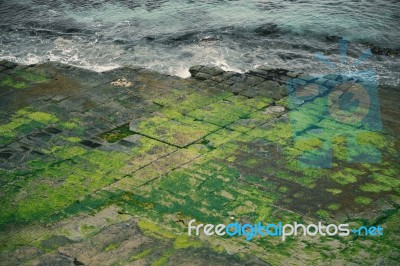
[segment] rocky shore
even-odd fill
[[[1,61],[0,69],[0,265],[211,265],[254,265],[330,264],[335,265],[397,265],[400,257],[399,207],[400,201],[399,161],[400,107],[400,87],[382,85],[378,86],[381,130],[371,130],[355,123],[351,125],[333,121],[321,113],[321,99],[342,80],[341,76],[312,77],[282,69],[260,68],[243,74],[224,71],[212,66],[195,66],[190,69],[191,78],[186,79],[160,74],[141,68],[127,67],[101,73],[55,63],[27,66]],[[229,223],[232,219],[245,223],[264,222],[348,223],[352,226],[381,225],[386,230],[383,237],[350,236],[346,237],[293,237],[283,242],[279,238],[269,237],[246,241],[242,238],[210,237],[187,237],[187,223],[193,219],[206,223]],[[321,139],[332,144],[333,157],[329,168],[303,168],[298,157],[313,149]],[[303,85],[318,84],[317,89],[295,105],[290,101],[288,83],[293,78]],[[362,160],[357,163],[348,158],[361,158],[372,145],[380,154],[379,161]],[[348,150],[347,133],[360,132],[355,141],[364,148],[360,150]],[[310,131],[317,128],[331,132],[317,141]],[[298,115],[300,106],[306,107],[306,116]],[[332,134],[343,129],[345,134]],[[304,141],[295,141],[300,134]]]

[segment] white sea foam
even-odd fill
[[[315,59],[315,53],[320,52],[327,55],[336,63],[340,62],[340,54],[335,36],[344,37],[352,41],[348,55],[349,61],[354,60],[368,47],[379,46],[400,49],[400,26],[395,18],[388,15],[400,13],[400,6],[393,3],[380,4],[383,0],[365,3],[342,0],[336,1],[326,0],[318,1],[304,0],[301,4],[291,1],[272,0],[268,1],[253,0],[245,1],[188,1],[184,0],[156,1],[106,1],[86,2],[80,5],[64,0],[58,0],[42,3],[26,1],[9,0],[0,6],[1,21],[0,34],[0,58],[28,64],[50,61],[55,61],[91,69],[97,71],[102,71],[125,65],[137,65],[165,73],[188,78],[190,66],[202,64],[212,64],[229,71],[243,72],[259,65],[291,69],[308,73],[325,73],[331,70]],[[382,82],[396,83],[400,78],[400,56],[388,57],[378,54],[363,64],[359,69],[376,69]]]

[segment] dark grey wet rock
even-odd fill
[[[243,91],[239,93],[242,95],[248,97],[264,96],[267,97],[274,99],[281,99],[286,92],[286,88],[285,91],[281,91],[281,89],[278,83],[274,81],[268,80],[267,80],[253,87],[248,87]]]
[[[66,237],[67,236],[59,235],[55,235],[51,237],[40,242],[42,247],[46,249],[56,249],[57,247],[64,246],[73,242],[73,241]]]
[[[195,75],[204,67],[201,65],[196,65],[198,66],[192,66],[189,70],[189,71],[193,77]]]
[[[10,256],[9,252],[4,252],[0,254],[0,264],[6,266],[8,266],[21,265],[23,262],[28,261],[35,257],[39,256],[44,253],[43,252],[42,250],[36,247],[30,246],[25,246],[18,248],[12,252],[12,256]]]
[[[265,79],[262,78],[257,76],[248,76],[246,79],[245,83],[250,86],[254,86],[258,84],[259,84],[265,80]]]
[[[1,62],[0,60],[0,65],[8,69],[11,69],[16,67],[17,65],[16,63],[6,60],[2,60]]]
[[[273,34],[277,34],[279,31],[278,26],[276,24],[272,23],[268,23],[266,24],[261,26],[255,29],[255,32],[259,35],[264,36],[268,36]]]
[[[278,81],[276,82],[282,83],[287,82],[285,81],[291,77],[287,76],[288,70],[284,69],[276,68],[272,68],[268,66],[259,66],[258,68],[250,70],[249,73],[251,75],[258,76],[264,79]]]
[[[325,82],[324,85],[329,88],[333,88],[337,86],[338,84],[338,82],[334,80],[329,80]]]
[[[191,72],[192,77],[201,80],[207,80],[224,73],[224,72],[221,68],[214,66],[194,66],[189,69],[190,74]],[[219,82],[221,81],[219,80],[215,80]],[[222,79],[225,79],[223,76]]]
[[[233,75],[229,78],[228,82],[230,83],[228,84],[234,85],[232,84],[244,83],[246,82],[247,76],[243,74],[236,74],[238,75]]]
[[[398,56],[400,54],[400,50],[399,49],[395,50],[397,49],[384,48],[376,46],[373,46],[371,50],[373,54],[377,55],[381,55],[393,57]]]
[[[37,260],[37,265],[42,266],[55,266],[53,265],[62,266],[71,266],[82,265],[84,264],[75,263],[75,259],[77,263],[78,261],[74,258],[70,258],[62,254],[56,253],[51,253],[40,257],[38,261]]]
[[[325,39],[330,42],[336,43],[343,39],[343,37],[332,35],[328,36],[326,36]]]
[[[301,76],[297,78],[304,81],[307,83],[315,83],[315,81],[316,81],[320,78],[313,76]]]
[[[201,80],[206,80],[211,78],[212,76],[206,73],[200,72],[199,72],[193,76],[195,78]]]
[[[85,146],[91,148],[97,148],[101,146],[102,145],[94,141],[87,139],[82,141],[79,143]]]
[[[12,150],[8,150],[8,149],[6,150],[1,150],[0,153],[0,159],[8,159],[13,155],[13,151]]]
[[[220,68],[215,66],[203,66],[205,67],[201,68],[200,72],[202,72],[208,74],[212,76],[215,76],[223,73],[225,71]]]

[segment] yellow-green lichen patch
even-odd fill
[[[80,156],[86,153],[87,150],[84,148],[80,146],[76,146],[73,145],[69,146],[53,146],[50,151],[49,151],[46,153],[53,154],[57,157],[63,160],[70,159],[70,158]]]
[[[39,129],[58,122],[59,120],[55,115],[39,111],[37,112],[32,111],[32,109],[27,108],[20,110],[13,115],[11,117],[8,123],[0,125],[0,145],[5,145],[10,143],[16,138],[24,135],[28,135],[36,129]]]
[[[223,91],[214,92],[204,91],[199,91],[178,89],[174,89],[164,94],[158,98],[153,101],[160,105],[167,107],[173,107],[176,111],[184,114],[193,110],[226,98],[232,95],[231,93]]]
[[[241,134],[240,132],[234,131],[228,129],[224,129],[224,128],[210,134],[203,139],[207,140],[204,143],[210,147],[218,147],[224,144],[225,143],[235,139],[238,139]]]
[[[341,189],[334,188],[330,188],[325,190],[327,191],[333,195],[337,195],[343,192],[342,191]]]
[[[10,87],[16,89],[26,89],[28,86],[25,81],[21,80],[22,79],[16,80],[12,78],[13,77],[6,75],[8,76],[4,76],[0,81],[0,87],[5,86]]]
[[[340,208],[340,204],[336,203],[333,203],[329,205],[328,204],[327,208],[332,211],[338,210]]]
[[[373,200],[367,197],[363,197],[361,196],[356,198],[355,197],[355,202],[362,205],[367,205],[371,203],[372,201]]]
[[[370,177],[376,182],[383,184],[390,188],[395,189],[400,187],[400,180],[397,178],[391,177],[386,175],[375,173],[373,173]]]
[[[146,122],[139,122],[139,124],[135,126],[134,131],[138,133],[161,141],[172,145],[180,147],[184,147],[195,142],[200,139],[212,132],[217,130],[219,128],[214,125],[194,120],[188,117],[183,118],[179,121],[175,120],[168,120],[154,125],[150,125]]]
[[[289,113],[290,122],[294,131],[296,132],[300,132],[305,130],[311,127],[315,127],[318,122],[321,119],[317,116],[307,114],[300,110],[300,111],[295,110]]]
[[[215,124],[221,126],[225,126],[231,123],[240,119],[244,119],[248,118],[251,113],[256,110],[248,106],[227,101],[221,101],[211,104],[199,109],[197,109],[189,113],[188,115],[194,118],[199,120],[204,121]]]
[[[80,227],[79,229],[80,231],[84,236],[89,237],[96,234],[97,232],[98,234],[99,229],[96,227],[92,225],[89,225],[85,224],[81,226]]]
[[[82,139],[78,137],[64,137],[66,138],[62,138],[69,142],[74,143],[78,143],[82,141]]]
[[[152,248],[148,248],[150,249],[146,249],[139,253],[132,256],[129,260],[132,261],[136,261],[147,257],[152,254],[153,250]]]
[[[257,111],[252,113],[246,118],[242,118],[231,124],[227,126],[230,129],[241,132],[247,132],[258,127],[263,124],[264,124],[279,116],[279,114],[277,113],[266,113],[261,111]]]
[[[105,252],[113,250],[118,248],[119,247],[119,243],[112,243],[110,244],[106,247],[104,249]]]
[[[129,125],[125,125],[108,132],[104,133],[99,136],[111,143],[117,142],[118,141],[126,137],[134,134],[133,132],[129,130]]]
[[[382,184],[371,183],[367,183],[360,186],[360,190],[366,192],[378,193],[382,192],[386,192],[391,190],[391,188],[387,186]]]
[[[29,69],[25,69],[27,70],[21,70],[16,73],[16,76],[25,80],[28,81],[35,83],[40,83],[47,82],[49,79],[44,75],[40,73],[37,73]]]
[[[271,122],[254,129],[247,133],[247,134],[250,138],[254,140],[259,139],[266,139],[279,145],[287,145],[288,143],[292,138],[292,129],[289,123],[276,122],[274,123]]]
[[[27,70],[19,70],[13,75],[6,75],[1,78],[0,79],[0,86],[5,86],[10,87],[14,89],[26,89],[32,84],[47,82],[48,81],[47,77],[41,74],[35,73],[33,71]]]
[[[343,169],[345,170],[340,170],[335,172],[331,174],[331,178],[336,182],[342,185],[345,185],[358,182],[357,181],[357,176],[363,174],[363,172],[359,170],[347,168]]]
[[[30,173],[30,179],[19,179],[19,190],[11,189],[3,190],[6,196],[1,199],[2,206],[0,210],[1,217],[0,226],[5,226],[11,222],[17,224],[29,222],[41,219],[49,218],[52,213],[62,210],[74,202],[78,199],[114,182],[119,177],[119,173],[127,158],[128,155],[116,152],[106,152],[95,150],[87,151],[78,146],[61,146],[54,149],[54,155],[59,156],[62,161],[55,164],[45,164],[36,171]],[[70,160],[78,156],[80,160]]]

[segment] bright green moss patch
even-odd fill
[[[48,78],[44,75],[27,70],[21,70],[16,73],[16,77],[17,76],[25,80],[30,81],[36,83],[40,83],[47,82],[48,80]]]
[[[53,212],[62,210],[68,206],[73,209],[67,211],[74,211],[71,204],[78,199],[110,184],[119,178],[119,172],[127,159],[127,155],[116,152],[107,152],[96,150],[88,151],[79,146],[54,146],[52,152],[63,160],[56,164],[39,164],[36,171],[30,173],[30,178],[20,180],[20,190],[3,190],[6,196],[2,198],[0,212],[1,219],[0,225],[8,224],[12,222],[18,224],[42,219],[48,219]],[[88,208],[96,209],[100,206],[96,202],[85,201],[85,204],[79,204],[74,207],[79,211],[83,211]],[[79,160],[68,160],[70,159],[79,156]],[[106,201],[112,199],[108,195]],[[13,208],[9,207],[11,203]]]
[[[141,252],[137,253],[139,254],[133,255],[130,259],[130,261],[134,261],[142,259],[147,257],[152,254],[153,250],[154,249],[148,248],[150,249],[146,249]]]
[[[219,128],[214,125],[202,122],[196,121],[188,117],[180,120],[181,121],[172,120],[168,120],[164,122],[152,125],[150,125],[146,122],[139,123],[134,130],[139,133],[161,141],[170,144],[181,147],[184,147],[195,142],[205,136],[212,132],[217,130]]]
[[[20,70],[13,76],[5,75],[0,81],[0,86],[7,86],[16,89],[25,89],[29,87],[29,83],[40,83],[48,81],[48,79],[43,75],[35,73],[25,70]]]
[[[375,173],[374,172],[371,176],[371,178],[377,182],[382,183],[380,184],[385,185],[390,188],[399,188],[400,186],[400,180],[397,178],[395,178],[381,174]]]
[[[372,201],[373,200],[367,197],[360,197],[362,196],[355,198],[355,202],[359,204],[366,205],[370,204]]]
[[[340,208],[340,204],[334,203],[333,204],[329,204],[327,208],[330,210],[334,211],[339,209]]]
[[[88,237],[96,233],[97,231],[98,233],[98,229],[94,226],[92,225],[88,225],[86,224],[81,226],[80,225],[80,230],[82,233],[83,234]]]
[[[288,143],[292,138],[292,129],[289,123],[285,123],[278,122],[274,123],[269,123],[258,128],[256,128],[247,133],[247,134],[250,138],[254,140],[259,139],[266,139],[276,144],[283,145],[287,145]]]
[[[360,186],[360,190],[366,192],[380,193],[381,192],[389,191],[392,189],[388,186],[383,184],[367,183]]]
[[[184,114],[196,109],[212,103],[226,98],[232,95],[231,93],[223,91],[215,92],[211,93],[207,91],[198,91],[178,89],[174,89],[154,100],[154,102],[160,105],[167,107],[172,107],[178,112]]]
[[[9,76],[5,76],[0,82],[0,86],[7,86],[16,89],[26,89],[28,87],[26,83],[26,82],[18,80],[14,80],[13,78]]]
[[[203,244],[201,241],[197,241],[188,237],[189,236],[183,235],[177,237],[174,242],[174,248],[177,249],[183,249],[191,247],[198,248],[204,245]]]
[[[257,111],[252,113],[245,118],[242,118],[227,126],[230,129],[241,132],[248,132],[248,131],[257,129],[260,126],[270,121],[278,116],[278,114],[270,113],[265,113],[261,111]]]
[[[32,121],[25,123],[20,126],[14,129],[18,134],[22,134],[26,135],[31,133],[34,129],[37,129],[45,127],[45,125],[44,123],[33,120]]]
[[[80,156],[86,153],[86,149],[80,146],[53,146],[50,152],[56,156],[61,159],[68,159],[73,157]]]
[[[358,182],[357,181],[357,173],[352,172],[352,170],[348,168],[346,168],[346,169],[338,171],[335,172],[331,174],[331,178],[336,182],[342,185],[345,185]],[[363,172],[359,172],[360,175]]]
[[[341,189],[331,188],[333,189],[326,189],[326,191],[327,191],[333,195],[337,195],[343,192],[342,191]]]
[[[11,143],[16,137],[24,135],[28,135],[36,129],[43,128],[51,124],[56,123],[59,121],[55,115],[43,112],[34,112],[30,109],[26,108],[27,109],[22,109],[13,115],[8,123],[0,125],[0,145],[5,145]]]
[[[154,222],[142,219],[139,220],[138,225],[142,231],[143,230],[146,234],[156,237],[157,238],[163,237],[160,239],[165,238],[170,239],[174,239],[176,238],[175,234],[172,233],[166,230],[162,227]]]
[[[317,216],[322,219],[325,219],[329,218],[329,212],[325,210],[318,210],[316,213]]]
[[[370,146],[372,148],[378,149],[387,153],[392,154],[396,154],[395,142],[392,136],[385,135],[379,132],[375,132],[363,130],[359,130],[357,133],[356,138],[356,143],[360,145]]]
[[[225,126],[237,120],[242,119],[248,118],[250,114],[255,110],[248,106],[227,101],[220,101],[215,103],[208,105],[200,109],[195,110],[189,113],[188,115],[194,118],[221,126]]]
[[[60,123],[60,127],[63,129],[68,130],[72,130],[78,128],[79,128],[79,124],[75,123],[77,122],[71,121],[63,121]]]
[[[119,243],[113,243],[109,244],[106,248],[105,246],[104,251],[107,251],[105,252],[113,250],[119,247]]]
[[[160,258],[159,258],[150,265],[152,266],[162,266],[167,264],[169,259],[174,253],[175,251],[172,249],[164,251]]]
[[[228,130],[230,129],[225,129],[223,128],[206,136],[205,139],[206,142],[203,144],[214,147],[218,147],[227,142],[237,138],[239,137],[241,133],[236,131]]]
[[[100,137],[106,140],[111,143],[117,142],[118,141],[126,137],[134,134],[133,132],[129,130],[129,125],[124,125],[124,126],[117,128],[109,132],[102,134]]]
[[[315,138],[303,138],[299,137],[295,139],[294,144],[294,148],[295,148],[301,151],[311,151],[317,149],[318,149],[322,146],[323,142],[321,139]]]
[[[0,136],[0,146],[4,146],[13,142],[15,135],[13,132],[2,132]]]
[[[327,133],[326,134],[331,136],[332,137],[338,134],[343,135],[349,136],[350,137],[354,137],[357,133],[358,132],[356,128],[351,125],[341,123],[335,120],[328,119],[324,119],[318,122],[317,122],[315,126],[320,128]]]
[[[307,129],[308,128],[316,125],[320,118],[303,112],[302,110],[298,111],[293,111],[289,113],[290,122],[295,132],[300,132]]]
[[[57,117],[54,115],[48,113],[37,111],[39,112],[33,112],[26,115],[29,118],[33,120],[44,124],[48,124],[55,123],[59,121]]]
[[[82,139],[78,137],[65,137],[67,138],[63,138],[67,141],[73,143],[78,143],[82,141]]]

